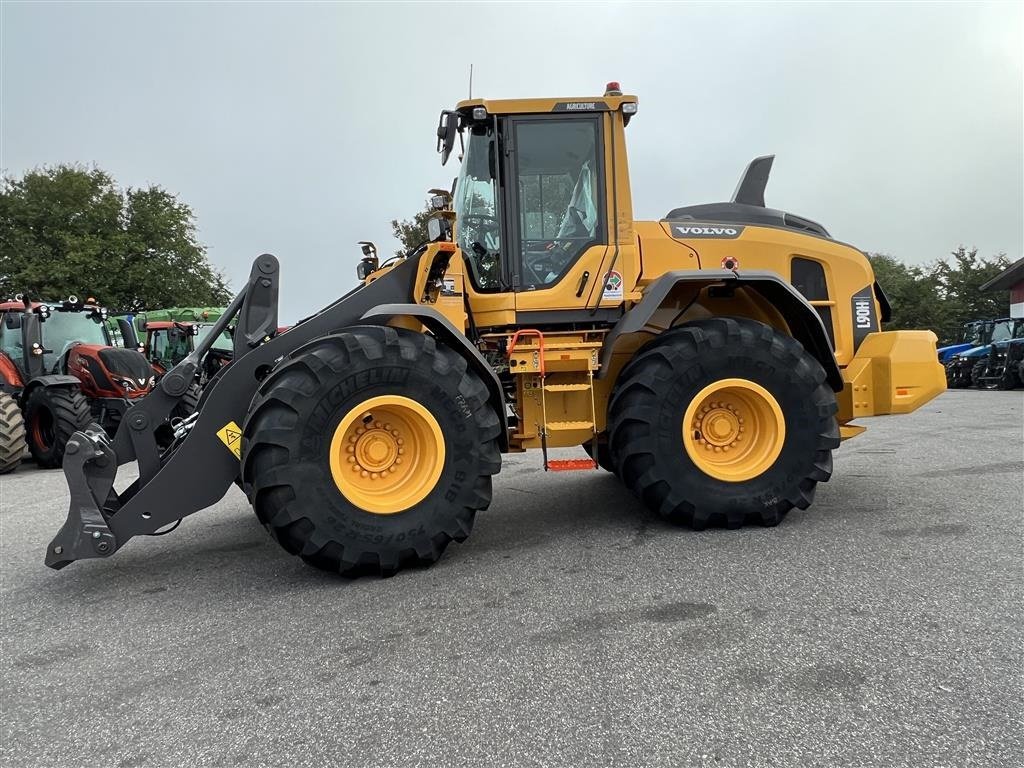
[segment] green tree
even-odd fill
[[[1010,264],[1004,253],[992,258],[979,257],[976,249],[968,250],[962,246],[950,254],[952,258],[919,265],[907,265],[890,255],[877,253],[869,255],[877,280],[885,291],[893,308],[893,318],[887,329],[932,329],[939,337],[941,343],[956,341],[964,323],[970,320],[1000,317],[1006,314],[1008,302],[1007,292],[980,292],[980,286],[997,275]]]
[[[1010,262],[1004,253],[990,259],[978,256],[977,248],[968,250],[961,246],[950,254],[953,258],[937,262],[934,267],[934,274],[939,286],[939,293],[947,322],[937,327],[936,332],[944,339],[954,339],[963,323],[970,320],[1002,317],[1007,314],[1009,302],[1009,291],[981,292],[980,286],[992,279],[1008,267]]]
[[[395,251],[395,255],[404,256],[409,252],[428,241],[427,222],[432,212],[427,200],[423,209],[415,214],[412,219],[400,220],[392,220],[391,225],[394,237],[402,243],[402,248]]]
[[[27,172],[21,179],[4,178],[0,190],[0,297],[22,292],[30,296],[54,300],[73,294],[83,297],[92,296],[115,312],[135,312],[167,306],[222,305],[232,297],[224,276],[209,264],[204,246],[197,241],[193,211],[160,186],[121,190],[103,170],[62,165]]]

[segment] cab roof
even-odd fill
[[[476,107],[484,107],[489,114],[540,114],[556,112],[602,112],[619,110],[623,103],[638,103],[637,96],[625,94],[617,96],[598,96],[512,99],[502,99],[496,100],[480,98],[460,101],[455,108],[460,112],[469,111]]]

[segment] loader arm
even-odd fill
[[[239,474],[241,427],[260,382],[278,361],[309,342],[355,324],[378,306],[417,302],[413,296],[420,260],[433,253],[425,252],[403,262],[381,278],[356,289],[283,334],[272,336],[277,324],[278,259],[266,254],[256,260],[248,283],[217,322],[206,340],[162,378],[155,390],[129,410],[111,442],[98,426],[74,434],[68,444],[65,471],[71,495],[68,518],[47,549],[45,564],[57,570],[78,559],[109,556],[134,536],[151,534],[220,500]],[[237,315],[234,360],[207,384],[196,414],[176,426],[176,440],[163,454],[158,450],[154,431],[163,424],[192,381],[201,359],[212,343]],[[137,459],[140,477],[120,495],[111,489],[117,467]]]

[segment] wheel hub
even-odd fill
[[[785,441],[785,421],[780,407],[774,396],[763,387],[749,380],[735,378],[716,381],[702,389],[690,403],[683,418],[682,435],[685,450],[695,465],[707,475],[728,482],[745,482],[765,472],[779,456]]]
[[[336,486],[345,498],[365,512],[384,515],[401,512],[422,501],[434,488],[440,477],[445,461],[445,441],[437,420],[422,404],[397,394],[369,398],[344,415],[335,430],[329,450],[330,471]]]
[[[354,471],[368,474],[372,480],[385,473],[394,473],[402,462],[401,456],[405,453],[404,442],[400,431],[391,424],[372,420],[372,414],[366,414],[363,423],[369,425],[355,429],[356,434],[350,436],[345,450],[349,454],[347,461]]]

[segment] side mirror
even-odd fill
[[[441,161],[442,165],[446,164],[452,150],[458,129],[459,116],[457,112],[445,110],[440,114],[437,132],[437,150],[441,156]]]

